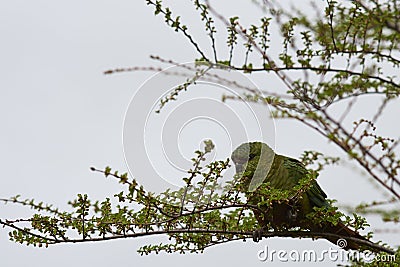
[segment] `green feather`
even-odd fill
[[[263,183],[270,172],[274,160],[275,154],[273,150],[270,147],[266,146],[261,146],[261,151],[256,169],[255,168],[254,174],[250,182],[249,187],[249,192],[253,192]]]
[[[277,154],[266,144],[259,142],[252,143],[245,143],[241,145],[232,153],[231,157],[236,166],[237,172],[241,173],[244,178],[244,183],[248,188],[247,192],[255,192],[260,185],[267,182],[271,188],[286,190],[291,190],[303,179],[307,177],[308,171],[302,163],[295,159]],[[327,196],[315,180],[313,180],[308,190],[300,196],[296,204],[298,206],[301,218],[304,218],[306,214],[312,211],[314,207],[330,207],[326,199]],[[251,199],[252,204],[256,204],[261,200],[256,197]],[[293,191],[293,195],[289,197],[295,197],[297,192]]]
[[[276,229],[284,227],[299,227],[308,229],[312,231],[339,234],[344,237],[349,237],[367,240],[356,232],[349,228],[343,222],[319,224],[314,221],[312,217],[306,216],[312,212],[314,207],[330,207],[327,196],[315,180],[311,180],[308,188],[303,188],[301,191],[296,188],[302,181],[307,182],[310,174],[303,164],[298,160],[277,154],[266,144],[259,142],[245,143],[241,145],[232,153],[231,157],[236,167],[236,171],[240,176],[241,190],[245,190],[248,204],[259,206],[253,212],[261,227],[269,225]],[[360,249],[357,243],[349,241],[348,245],[345,249]],[[271,203],[264,201],[269,198],[275,199],[265,194],[277,194],[278,197]],[[331,242],[336,244],[337,239],[333,237],[326,237]],[[287,193],[282,192],[282,196],[289,199],[279,199],[280,194],[279,189]],[[266,187],[260,188],[264,183]]]

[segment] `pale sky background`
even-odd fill
[[[90,166],[102,168],[108,165],[121,172],[127,171],[122,140],[124,117],[133,96],[152,74],[143,72],[119,74],[108,76],[101,74],[106,70],[121,67],[158,65],[148,55],[157,55],[180,62],[189,62],[199,57],[184,37],[165,26],[161,17],[154,17],[152,8],[145,5],[145,0],[91,1],[15,1],[1,1],[0,16],[0,119],[1,123],[0,156],[2,176],[0,180],[0,197],[4,198],[21,194],[23,198],[31,198],[63,208],[68,208],[67,201],[75,198],[77,193],[86,193],[93,199],[104,199],[123,189],[116,181],[89,171]],[[257,243],[239,241],[213,247],[198,255],[165,254],[141,256],[135,252],[142,245],[161,242],[165,237],[155,237],[80,244],[56,245],[44,250],[8,242],[8,229],[0,229],[0,266],[141,266],[159,265],[168,266],[204,266],[219,263],[229,266],[261,266],[267,264],[257,260],[257,252],[266,245],[271,249],[312,249],[321,250],[333,247],[329,242],[322,240],[317,241],[273,238]],[[330,198],[338,199],[340,204],[358,203],[373,198],[382,200],[382,193],[375,190],[373,185],[355,172],[348,163],[340,167],[329,168],[320,175],[319,182]],[[297,157],[305,150],[312,149],[343,156],[340,151],[315,133],[294,121],[277,121],[275,131],[267,137],[279,153]],[[216,158],[225,158],[241,139],[225,143],[224,135],[233,136],[228,123],[223,127],[210,124],[192,124],[193,130],[182,131],[182,139],[178,141],[183,156],[187,158],[202,139],[214,137],[218,148]],[[223,8],[227,14],[242,15],[244,23],[261,14],[249,1],[222,1],[216,8]],[[29,216],[32,211],[0,203],[1,218],[17,218]],[[179,4],[172,9],[190,22],[198,21],[190,4]],[[370,106],[376,103],[366,99],[357,103],[356,109],[362,114],[368,114]],[[380,125],[385,133],[398,135],[390,117]],[[193,34],[208,47],[207,38],[203,33],[201,23],[193,27]],[[376,234],[376,238],[391,243],[399,239],[399,235]],[[259,85],[271,85],[272,81],[254,77],[253,82]],[[373,217],[368,219],[375,228],[383,227],[379,218]],[[392,104],[388,107],[394,115],[398,106]],[[267,122],[264,129],[270,129],[273,122]],[[255,140],[257,134],[247,129]],[[326,262],[323,266],[334,266],[334,263]],[[177,130],[171,128],[172,137]],[[208,101],[214,97],[206,94]],[[173,124],[179,120],[171,118]],[[298,266],[309,266],[308,262]]]

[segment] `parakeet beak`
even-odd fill
[[[236,173],[238,173],[244,171],[243,164],[244,163],[235,163]]]
[[[235,164],[236,172],[237,173],[241,173],[245,171],[247,166],[247,160],[236,160]]]

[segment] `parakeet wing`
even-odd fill
[[[307,170],[301,162],[297,160],[292,158],[286,157],[285,161],[285,165],[288,170],[288,175],[291,180],[296,184],[309,172]],[[326,194],[314,179],[310,188],[306,192],[312,206],[322,207],[323,206],[330,206],[326,200],[327,195]]]
[[[315,180],[312,185],[308,191],[306,192],[312,204],[318,207],[329,206],[329,204],[326,200],[327,196],[326,194]]]

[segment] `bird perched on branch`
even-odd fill
[[[259,142],[243,143],[232,153],[231,158],[235,164],[237,174],[240,176],[240,184],[242,189],[246,194],[248,204],[259,207],[253,209],[254,214],[261,228],[255,231],[253,237],[254,241],[258,242],[261,238],[263,229],[271,227],[277,230],[284,228],[288,229],[296,227],[303,229],[307,229],[313,232],[328,233],[339,235],[343,238],[349,237],[367,240],[359,234],[348,227],[339,219],[335,222],[330,222],[318,220],[310,216],[315,210],[315,208],[330,208],[331,204],[326,200],[327,196],[318,184],[311,174],[300,161],[292,158],[276,154],[267,144]],[[355,242],[348,240],[346,249],[359,249],[360,245]],[[326,237],[330,242],[337,244],[338,238],[334,237]],[[334,211],[332,215],[336,215]]]

